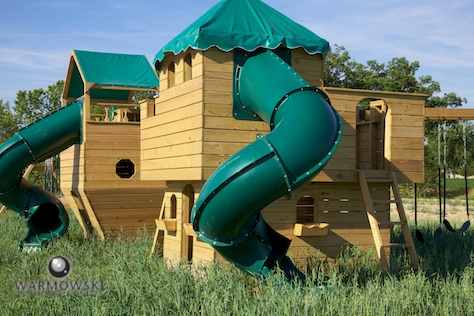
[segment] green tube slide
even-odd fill
[[[24,169],[30,164],[40,162],[64,150],[73,144],[81,142],[82,128],[82,98],[78,101],[47,116],[41,120],[19,131],[12,137],[0,145],[0,202],[21,215],[25,216],[28,229],[26,236],[19,244],[20,249],[35,249],[39,248],[50,239],[62,236],[65,232],[69,222],[67,213],[59,199],[53,194],[31,183],[22,177]]]
[[[338,114],[331,106],[327,97],[323,92],[311,86],[274,52],[268,51],[258,54],[250,54],[241,65],[236,67],[234,82],[234,97],[250,115],[261,119],[270,125],[272,131],[264,136],[257,136],[257,140],[239,151],[227,160],[213,173],[205,184],[192,210],[193,227],[199,238],[213,246],[223,257],[240,268],[256,276],[267,276],[278,266],[289,280],[305,278],[286,255],[290,243],[289,239],[279,234],[266,223],[261,215],[261,210],[274,201],[283,196],[290,196],[292,191],[310,181],[326,164],[338,146],[342,135],[342,125]]]

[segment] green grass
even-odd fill
[[[463,178],[457,179],[448,178],[446,181],[446,199],[465,199],[465,182]],[[438,198],[438,183],[436,179],[436,183],[425,183],[418,186],[418,191],[419,197],[430,198]],[[400,192],[403,198],[412,198],[414,194],[413,184],[400,184]],[[468,195],[470,199],[474,199],[474,179],[468,179]],[[440,189],[443,190],[443,187]]]
[[[72,217],[70,231],[62,238],[52,243],[41,252],[28,254],[17,251],[16,245],[25,232],[24,222],[10,211],[0,218],[0,250],[0,315],[235,315],[470,315],[474,314],[474,238],[472,227],[465,236],[445,233],[440,243],[435,246],[429,246],[416,242],[421,262],[421,271],[417,274],[410,272],[383,276],[372,252],[368,254],[357,248],[347,248],[333,265],[311,258],[307,272],[311,281],[304,285],[295,286],[284,282],[279,273],[266,280],[256,279],[226,264],[213,264],[193,270],[186,266],[168,267],[157,254],[150,259],[151,236],[145,234],[135,239],[117,239],[113,241],[102,241],[95,239],[83,240],[82,232],[77,222]],[[103,282],[104,290],[96,293],[76,292],[28,293],[15,290],[15,282],[21,280],[27,281],[52,280],[46,269],[47,261],[56,254],[67,257],[73,265],[67,281],[94,280]],[[419,227],[428,235],[438,227],[434,224],[424,223]],[[400,238],[400,232],[395,230],[393,239]],[[326,291],[315,285],[326,285]]]

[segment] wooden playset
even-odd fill
[[[133,92],[142,90],[157,91],[158,81],[153,81],[154,72],[150,70],[147,74],[149,63],[144,56],[94,53],[74,50],[71,55],[63,96],[64,104],[70,103],[81,97],[83,102],[82,144],[77,144],[61,152],[61,170],[60,185],[63,194],[87,236],[95,230],[101,238],[117,234],[135,235],[139,229],[154,227],[157,211],[161,206],[165,189],[165,180],[141,181],[140,137],[141,127],[138,111],[132,101]],[[122,77],[130,75],[133,79],[134,73],[138,76],[152,76],[151,82],[142,84],[143,78],[135,80]],[[91,105],[104,108],[105,115],[91,114]],[[100,73],[103,78],[112,78],[108,81],[94,78],[94,73]],[[136,71],[127,74],[129,67]],[[118,114],[111,118],[112,111]]]
[[[241,233],[258,239],[264,252],[275,262],[285,262],[286,247],[277,255],[270,249],[280,247],[277,241],[289,242],[288,255],[297,266],[304,266],[310,257],[335,258],[346,245],[358,245],[367,250],[374,248],[385,270],[391,269],[387,256],[394,247],[406,248],[410,264],[399,269],[418,269],[418,260],[398,188],[398,183],[422,183],[424,179],[424,119],[466,119],[471,113],[424,108],[426,94],[416,94],[334,88],[324,86],[324,58],[329,46],[327,42],[258,0],[223,0],[194,23],[157,54],[154,71],[144,56],[76,51],[72,51],[63,94],[64,109],[50,118],[51,129],[60,123],[70,136],[58,142],[38,158],[61,152],[60,186],[64,196],[87,236],[95,232],[102,238],[123,234],[132,236],[144,228],[154,233],[153,253],[159,246],[159,252],[168,262],[206,263],[227,255],[234,242],[240,246],[248,241],[244,236],[230,240],[211,240],[197,221],[206,205],[231,182],[264,160],[274,159],[283,173],[288,189],[286,194],[280,194],[255,215],[255,227]],[[293,184],[288,165],[270,139],[274,120],[288,103],[297,112],[296,98],[305,96],[316,102],[330,118],[334,128],[301,134],[308,139],[331,139],[317,170],[306,172],[305,184]],[[206,188],[219,177],[221,168],[235,165],[246,145],[266,142],[266,154],[239,170],[214,191]],[[245,101],[256,97],[260,89],[267,89],[271,118],[270,123]],[[134,91],[160,91],[153,100],[142,100],[137,107],[132,101]],[[390,241],[391,228],[401,225],[404,241]],[[266,184],[250,189],[249,196],[259,205],[259,191],[266,191]],[[44,233],[66,228],[66,215],[60,215],[62,225],[58,228],[44,227]],[[315,149],[303,142],[303,147],[293,157],[302,156]],[[245,24],[256,33],[247,38],[244,31],[238,28]],[[285,91],[286,81],[290,87],[282,96],[274,98],[272,89]],[[285,139],[285,134],[278,139],[284,144],[298,143],[299,139]],[[48,210],[54,210],[55,199],[49,196]],[[222,215],[235,204],[227,205],[223,198]],[[211,196],[200,202],[201,191]],[[254,263],[233,262],[239,267]],[[262,19],[251,22],[245,16]],[[266,263],[250,272],[259,272]],[[78,126],[69,126],[66,118]],[[245,252],[239,258],[246,261]]]
[[[377,237],[382,244],[390,244],[390,187],[398,182],[422,182],[424,177],[423,160],[423,123],[424,95],[354,90],[322,87],[323,61],[320,55],[310,56],[302,49],[291,50],[293,68],[310,83],[324,90],[345,124],[341,144],[323,171],[308,184],[294,192],[290,199],[281,198],[265,208],[262,213],[267,222],[279,232],[292,240],[289,251],[293,260],[304,262],[309,256],[336,257],[344,245],[359,245],[367,249],[374,246],[374,238],[367,214],[383,224]],[[213,48],[206,51],[191,50],[176,56],[169,54],[160,68],[160,96],[153,101],[141,103],[142,145],[142,180],[167,179],[167,188],[163,204],[157,220],[157,234],[165,258],[172,260],[212,261],[217,257],[213,248],[196,237],[189,224],[192,205],[204,183],[218,166],[240,149],[255,139],[257,133],[268,133],[268,126],[260,122],[238,121],[232,118],[232,92],[233,54]],[[185,81],[186,57],[192,61],[192,77]],[[169,84],[169,63],[175,64],[174,84]],[[361,109],[358,102],[371,98],[370,109]],[[368,214],[366,206],[368,199],[379,200]],[[366,181],[361,182],[359,174],[367,175],[370,186],[364,191]],[[371,193],[365,202],[363,191]],[[159,135],[160,131],[166,131],[166,135]],[[396,178],[391,180],[392,172]]]
[[[89,96],[94,89],[101,91],[111,88],[87,80],[73,51],[66,81],[65,101],[73,101],[79,94],[68,96],[73,78],[81,77],[84,100],[83,142],[61,153],[61,188],[87,236],[94,228],[102,238],[122,230],[130,234],[145,225],[149,229],[156,227],[154,250],[158,243],[163,257],[172,262],[183,260],[195,263],[212,261],[219,256],[212,246],[202,241],[194,232],[191,222],[192,207],[206,181],[219,165],[242,148],[255,140],[257,134],[266,134],[271,130],[265,122],[237,120],[233,118],[233,104],[234,50],[224,51],[215,46],[204,50],[189,48],[178,53],[166,52],[156,68],[159,78],[159,95],[153,100],[145,100],[140,103],[140,121],[124,122],[98,120],[90,115],[89,105],[131,107],[131,94],[124,100],[103,100]],[[418,263],[412,240],[407,232],[405,242],[398,244],[390,243],[390,229],[395,225],[402,225],[403,231],[409,232],[396,182],[423,182],[424,175],[423,154],[424,101],[427,95],[333,88],[324,86],[323,70],[324,62],[322,53],[309,54],[302,46],[290,49],[286,48],[292,68],[310,84],[324,91],[343,122],[343,136],[338,148],[323,170],[308,183],[286,197],[280,198],[263,209],[262,214],[267,223],[279,233],[291,240],[289,255],[297,265],[303,265],[309,256],[317,256],[335,258],[345,245],[358,245],[370,250],[375,245],[383,265],[387,268],[386,250],[398,246],[407,248],[412,260],[412,268],[416,270]],[[136,169],[132,176],[123,178],[117,172],[118,164],[124,161],[131,161]],[[390,219],[390,204],[396,204],[400,219]],[[369,108],[359,107],[362,100],[369,100]],[[122,89],[132,92],[127,86]]]

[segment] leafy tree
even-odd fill
[[[0,143],[2,143],[14,135],[14,134],[18,129],[18,123],[10,108],[9,102],[4,102],[0,98]]]
[[[334,87],[375,90],[380,91],[426,93],[431,97],[435,93],[440,91],[439,83],[432,80],[431,76],[426,76],[416,77],[416,72],[420,69],[420,64],[416,61],[412,63],[408,61],[405,57],[398,58],[394,58],[387,63],[380,63],[375,60],[369,60],[366,65],[357,62],[351,58],[350,54],[346,51],[345,47],[336,45],[333,51],[328,52],[325,62],[325,86]]]
[[[132,100],[134,104],[138,104],[139,101],[147,99],[153,99],[156,94],[155,92],[143,91],[136,91],[133,96]]]
[[[368,72],[363,65],[353,60],[345,49],[345,47],[336,45],[334,51],[330,51],[326,57],[324,67],[325,85],[331,87],[335,87],[359,89],[368,89],[367,81],[369,73]]]
[[[15,131],[19,129],[27,126],[44,117],[50,113],[59,110],[61,107],[61,96],[64,84],[64,83],[61,79],[54,84],[50,85],[46,90],[40,88],[29,91],[22,90],[17,93],[16,99],[14,102],[13,113],[9,112],[11,116],[11,120],[12,124],[10,128]],[[29,176],[29,180],[39,185],[43,185],[45,182],[45,176],[44,172],[33,171]],[[54,157],[53,159],[58,163],[58,158]]]
[[[15,105],[13,109],[16,117],[19,123],[20,127],[26,126],[42,118],[50,113],[58,110],[61,106],[61,96],[64,84],[64,80],[58,80],[55,84],[51,85],[45,90],[41,88],[29,91],[22,90],[17,93],[16,99],[14,102]]]
[[[384,63],[380,64],[374,60],[367,61],[367,67],[369,71],[369,88],[373,90],[403,92],[416,92],[418,89],[418,82],[415,76],[416,72],[419,68],[419,63],[417,62],[410,63],[406,58],[402,57],[403,58],[394,58],[385,65]]]

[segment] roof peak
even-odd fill
[[[98,52],[79,50],[72,50],[62,98],[64,98],[71,102],[80,97],[89,91],[92,98],[98,100],[106,100],[129,101],[133,95],[134,91],[141,90],[151,91],[156,90],[159,85],[159,80],[149,62],[144,55],[139,55],[112,53]]]
[[[275,49],[282,46],[292,49],[297,48],[303,48],[310,54],[321,53],[324,57],[329,49],[329,43],[306,28],[259,0],[221,0],[193,23],[184,30],[166,45],[156,54],[154,63],[161,62],[166,53],[178,54],[190,48],[198,50],[206,50],[212,47],[216,47],[224,51],[230,51],[236,48],[253,51],[259,48]]]

